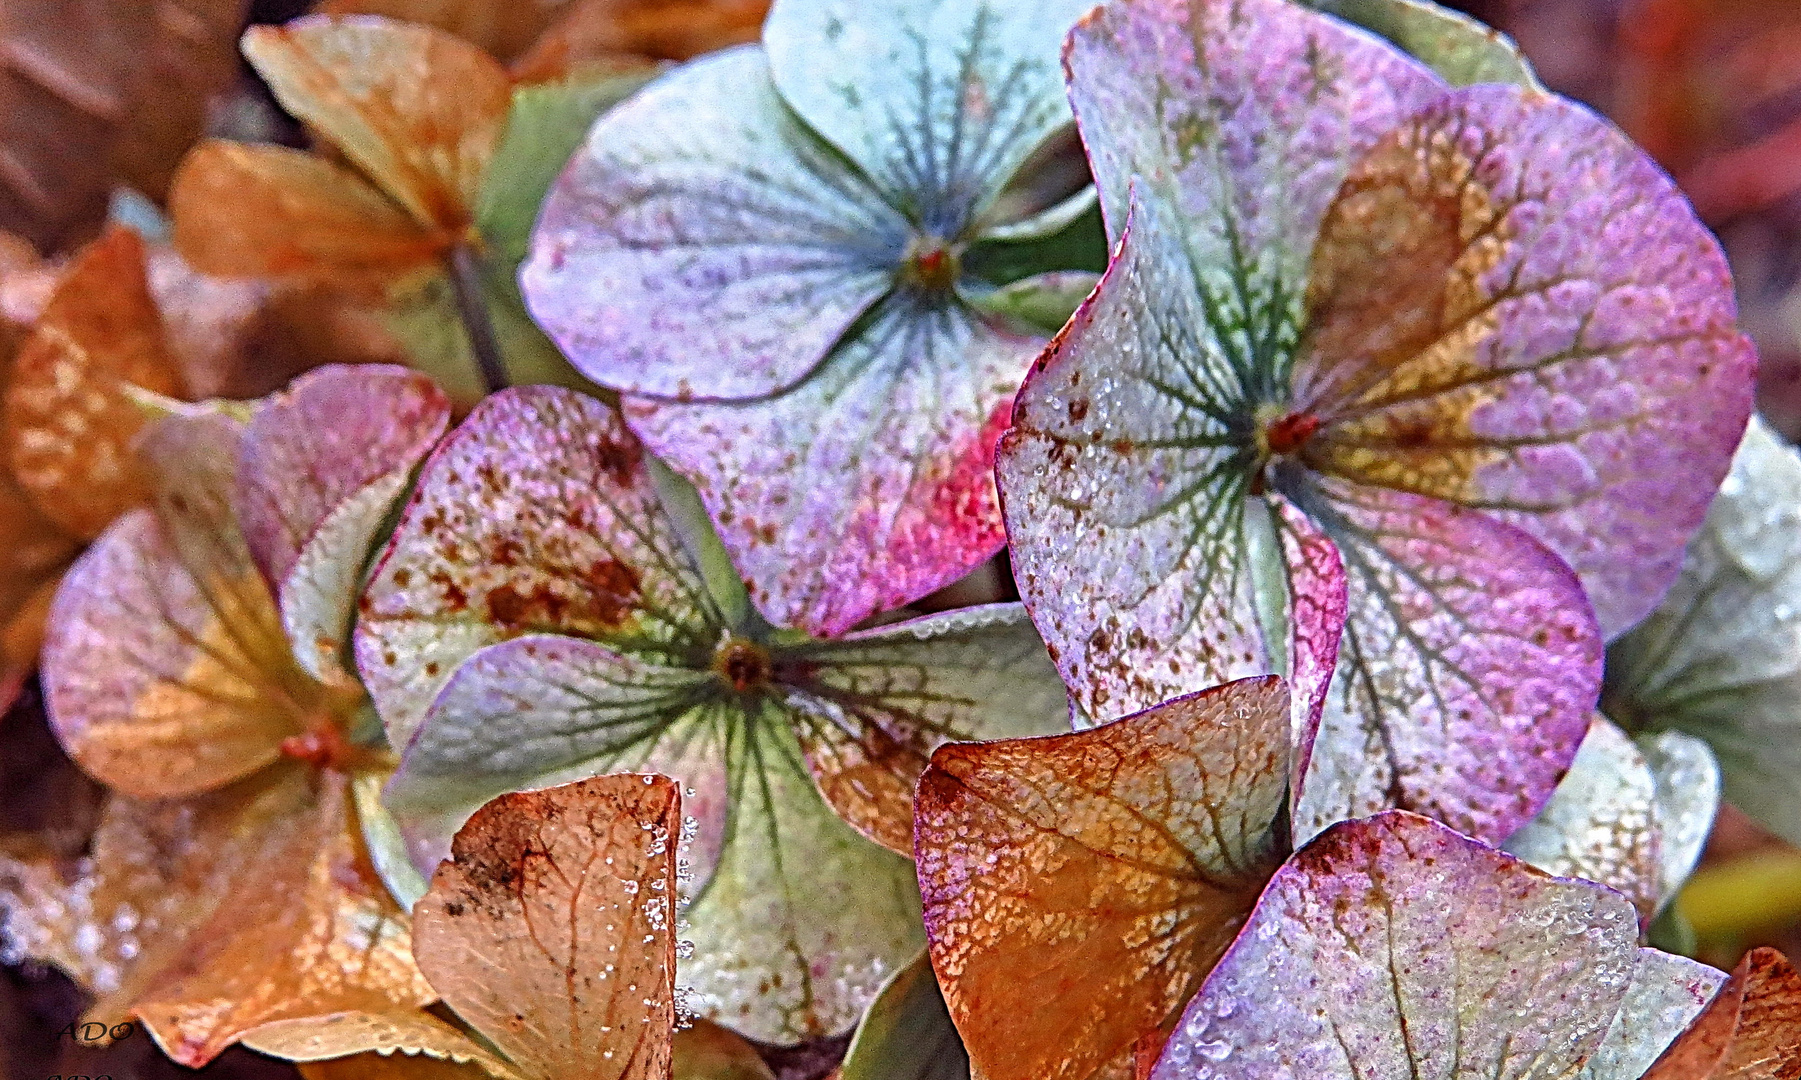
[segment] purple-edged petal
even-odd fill
[[[641,449],[612,409],[585,394],[548,387],[511,389],[485,400],[432,454],[362,600],[355,638],[356,664],[395,745],[405,746],[438,691],[461,662],[483,647],[534,631],[596,638],[614,647],[662,653],[709,655],[717,637],[717,611],[673,525],[662,509]]]
[[[1004,545],[993,479],[993,449],[1019,381],[1042,342],[1000,331],[957,305],[934,307],[898,293],[878,307],[858,334],[844,343],[800,384],[773,398],[735,403],[683,403],[628,397],[624,407],[634,429],[654,452],[694,483],[761,612],[772,622],[821,635],[836,635],[873,614],[909,602],[961,577]]]
[[[153,509],[132,511],[104,533],[67,575],[53,605],[42,663],[47,707],[58,736],[77,763],[113,788],[140,797],[184,796],[217,788],[274,762],[283,739],[298,734],[334,703],[294,663],[271,596],[243,540],[233,508],[242,423],[217,412],[198,411],[166,418],[147,431],[141,444],[157,486]]]
[[[1230,305],[1234,295],[1287,304],[1298,298],[1321,217],[1356,156],[1405,117],[1443,92],[1444,83],[1428,69],[1368,33],[1283,0],[1117,0],[1098,9],[1072,32],[1066,52],[1071,96],[1112,234],[1118,236],[1127,214],[1128,189],[1135,180],[1144,196],[1167,204],[1206,287]]]
[[[1517,86],[1483,85],[1456,90],[1395,128],[1354,167],[1323,223],[1308,285],[1306,331],[1294,375],[1294,409],[1325,421],[1301,456],[1318,471],[1480,507],[1535,534],[1577,571],[1609,636],[1625,630],[1650,610],[1672,578],[1741,437],[1750,410],[1754,353],[1737,329],[1729,272],[1717,244],[1666,176],[1619,132],[1580,106]]]
[[[261,403],[246,429],[236,499],[246,542],[277,598],[297,658],[316,677],[350,678],[341,670],[339,658],[349,626],[360,579],[374,536],[417,465],[449,424],[450,400],[429,378],[403,368],[380,366],[331,366],[301,376],[288,389]]]
[[[1154,1080],[1307,1078],[1321,1080],[1429,1076],[1457,1080],[1497,1077],[1540,1080],[1573,1075],[1602,1045],[1617,1017],[1642,1024],[1648,1017],[1620,1013],[1640,973],[1674,983],[1695,982],[1693,971],[1667,968],[1653,951],[1638,949],[1636,913],[1620,895],[1590,883],[1553,878],[1426,819],[1400,811],[1334,826],[1278,870],[1240,936],[1192,1001],[1151,1075]],[[1653,1008],[1651,1022],[1673,1018]]]
[[[785,0],[773,7],[763,34],[773,78],[786,105],[860,167],[896,206],[908,207],[927,233],[956,236],[983,211],[1033,151],[1072,120],[1058,60],[1064,35],[1094,0],[1058,0],[1023,5],[999,0]]]
[[[747,46],[695,61],[662,78],[601,118],[546,199],[520,283],[532,315],[582,372],[605,386],[661,396],[734,399],[768,394],[794,383],[817,365],[857,316],[889,289],[908,237],[908,223],[833,151],[796,121],[776,94],[762,50]]]
[[[1296,836],[1304,839],[1335,821],[1393,806],[1419,810],[1471,835],[1499,842],[1538,813],[1578,750],[1600,687],[1602,642],[1579,585],[1568,568],[1525,532],[1476,512],[1409,494],[1326,481],[1312,494],[1316,512],[1341,552],[1348,584],[1348,612],[1336,672],[1297,814]]]
[[[1035,366],[1016,402],[1012,427],[1001,440],[996,469],[1020,592],[1079,706],[1095,720],[1109,719],[1233,679],[1276,671],[1284,631],[1264,627],[1257,599],[1258,583],[1290,577],[1297,596],[1329,595],[1335,570],[1329,557],[1311,554],[1290,565],[1279,548],[1275,524],[1263,501],[1250,497],[1247,463],[1227,419],[1214,404],[1243,392],[1233,368],[1211,340],[1187,264],[1156,203],[1135,202],[1132,220],[1101,283]],[[1296,685],[1297,714],[1312,716],[1331,665],[1318,662],[1337,628],[1311,624],[1328,617],[1332,604],[1306,601],[1310,686]]]

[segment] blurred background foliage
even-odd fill
[[[182,153],[202,134],[304,146],[305,133],[277,107],[234,49],[245,24],[282,22],[315,7],[428,18],[513,61],[578,0],[151,0],[0,0],[0,225],[55,259],[94,236],[122,184],[158,202]],[[1456,6],[1513,35],[1551,88],[1585,102],[1619,123],[1673,174],[1723,241],[1735,269],[1744,325],[1761,347],[1760,407],[1791,440],[1801,436],[1801,0],[1465,0]],[[1801,956],[1801,854],[1725,807],[1699,871],[1679,901],[1699,958],[1728,969],[1752,946],[1771,945]],[[58,1035],[83,1008],[78,991],[55,971],[0,966],[0,1080],[34,1080],[71,1073],[149,1080],[196,1075],[222,1080],[295,1078],[293,1067],[235,1048],[198,1074],[165,1061],[141,1033],[101,1050]],[[26,831],[67,859],[79,858],[99,805],[99,789],[71,766],[45,728],[40,697],[29,687],[0,719],[0,831]],[[652,59],[680,59],[694,27],[754,19],[759,0],[585,0],[611,10],[609,46]],[[832,1067],[843,1040],[769,1055],[782,1080],[819,1077]],[[303,360],[273,348],[260,385],[228,388],[248,396],[281,384]]]

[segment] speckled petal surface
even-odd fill
[[[1280,679],[1267,676],[1208,690],[1094,729],[1052,737],[950,745],[938,750],[919,786],[917,828],[919,871],[934,967],[978,1074],[996,1080],[1083,1080],[1130,1048],[1179,1006],[1230,941],[1283,853],[1280,817],[1289,768],[1287,692]]]
[[[1661,833],[1655,810],[1657,784],[1644,755],[1618,726],[1597,715],[1562,781],[1538,815],[1506,840],[1504,850],[1551,874],[1592,880],[1612,887],[1631,900],[1647,922],[1662,898]]]
[[[285,391],[261,402],[246,429],[238,477],[237,505],[246,543],[276,597],[298,659],[317,677],[350,678],[339,666],[364,568],[376,535],[417,465],[449,425],[450,400],[429,378],[401,367],[371,366],[330,366],[302,375]]]
[[[1053,0],[1027,6],[995,0],[784,0],[773,6],[763,34],[775,82],[787,106],[858,165],[897,206],[909,206],[926,232],[954,236],[982,212],[1033,150],[1072,119],[1057,59],[1065,34],[1093,0]]]
[[[1641,1080],[1783,1080],[1801,1071],[1801,975],[1779,951],[1765,947],[1749,951],[1710,1003]]]
[[[1221,404],[1245,392],[1237,374],[1211,339],[1185,261],[1155,204],[1138,202],[1112,264],[1095,291],[1033,368],[1014,406],[1013,425],[1001,439],[996,469],[1019,590],[1077,702],[1088,715],[1101,721],[1150,707],[1173,696],[1276,669],[1256,598],[1258,579],[1285,576],[1273,521],[1262,501],[1250,498],[1246,461]],[[1325,587],[1302,580],[1332,575],[1331,559],[1321,556],[1289,566],[1298,596]],[[1329,607],[1308,604],[1305,618],[1329,618]],[[1336,628],[1307,633],[1328,640]]]
[[[793,688],[785,699],[820,793],[846,821],[877,842],[911,858],[913,852],[913,790],[934,748],[947,741],[973,741],[1056,733],[1069,729],[1069,710],[1063,683],[1020,604],[996,604],[945,612],[777,652],[775,677]]]
[[[1307,326],[1294,374],[1294,408],[1325,420],[1301,457],[1316,470],[1481,507],[1532,532],[1576,569],[1610,637],[1645,615],[1678,569],[1683,545],[1699,524],[1749,416],[1754,352],[1737,328],[1729,273],[1717,244],[1666,176],[1619,132],[1577,104],[1516,86],[1484,85],[1453,91],[1394,130],[1357,162],[1324,218],[1307,288]]]
[[[887,291],[906,242],[907,224],[858,174],[795,120],[776,94],[762,49],[745,46],[695,61],[668,75],[602,117],[546,198],[521,282],[530,311],[580,370],[603,385],[650,395],[733,399],[767,394],[794,383],[815,367],[859,314]]]
[[[1390,812],[1332,827],[1277,871],[1240,936],[1192,1001],[1151,1075],[1153,1080],[1273,1080],[1284,1077],[1336,1080],[1414,1076],[1548,1080],[1571,1075],[1602,1043],[1641,963],[1635,912],[1623,898],[1598,885],[1549,877],[1429,820],[1404,812]]]
[[[657,651],[711,650],[717,638],[710,597],[658,500],[639,446],[612,409],[589,396],[554,388],[529,386],[489,397],[432,453],[361,602],[354,643],[357,666],[395,745],[405,746],[435,696],[461,662],[481,647],[532,632],[566,633]]]
[[[916,298],[897,294],[879,305],[859,335],[847,341],[803,382],[774,398],[747,402],[684,403],[629,397],[624,407],[633,428],[652,450],[695,485],[762,613],[772,622],[827,637],[952,582],[994,554],[1004,542],[993,481],[993,449],[1019,381],[1042,342],[996,329],[957,305],[923,309]]]
[[[1304,839],[1332,822],[1397,805],[1429,814],[1473,836],[1499,842],[1538,813],[1578,750],[1600,687],[1602,642],[1574,575],[1555,556],[1521,530],[1451,504],[1383,489],[1322,480],[1316,510],[1343,557],[1349,594],[1344,640],[1297,816],[1296,836]]]
[[[1726,980],[1725,973],[1694,960],[1641,947],[1639,963],[1611,1028],[1600,1045],[1577,1074],[1578,1080],[1640,1080],[1648,1067],[1698,1014]]]
[[[1704,740],[1719,759],[1724,797],[1784,839],[1801,843],[1801,627],[1801,457],[1760,419],[1754,419],[1702,530],[1691,541],[1679,579],[1654,614],[1610,649],[1603,710],[1629,729],[1675,729]]]
[[[1075,113],[1084,135],[1111,234],[1117,237],[1126,217],[1128,190],[1135,178],[1143,197],[1166,203],[1206,286],[1229,305],[1237,294],[1281,312],[1298,298],[1321,217],[1356,156],[1401,120],[1442,93],[1445,84],[1428,69],[1364,31],[1281,0],[1126,0],[1105,5],[1083,20],[1069,38],[1066,61]],[[1238,281],[1252,286],[1240,295]]]

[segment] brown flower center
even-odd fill
[[[909,244],[903,259],[901,275],[905,282],[923,291],[938,292],[949,291],[957,282],[961,274],[960,258],[955,249],[940,238],[929,236],[916,236]]]
[[[715,651],[712,667],[721,680],[738,693],[748,693],[762,688],[770,682],[773,674],[773,663],[769,651],[759,644],[736,637],[727,637]]]

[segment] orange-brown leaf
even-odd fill
[[[589,66],[620,67],[630,58],[657,60],[683,60],[724,47],[757,40],[769,6],[768,0],[576,0],[530,49],[513,63],[513,75],[522,82],[539,82],[559,78]]]
[[[933,965],[976,1072],[990,1080],[1084,1080],[1105,1067],[1129,1069],[1131,1048],[1183,1004],[1229,944],[1284,854],[1278,827],[1289,771],[1289,703],[1280,679],[1262,676],[1207,690],[1100,727],[1067,735],[940,747],[919,784],[916,799],[916,852]]]
[[[1801,1075],[1801,975],[1779,951],[1760,947],[1747,954],[1718,993],[1646,1073],[1642,1080],[1790,1080]]]
[[[243,50],[283,105],[341,151],[381,189],[408,210],[419,224],[442,231],[459,241],[472,223],[473,206],[511,105],[511,80],[497,61],[474,46],[440,30],[372,17],[312,16],[278,27],[254,27],[244,38]]]
[[[297,278],[317,281],[387,279],[435,263],[445,249],[445,236],[420,224],[356,173],[312,155],[285,148],[214,140],[203,143],[190,153],[175,178],[169,199],[174,242],[182,257],[202,273],[226,276]]]
[[[681,819],[677,784],[666,777],[621,774],[501,797],[483,806],[455,836],[452,861],[440,865],[414,916],[418,962],[449,1005],[533,1078],[581,1077],[587,1080],[660,1080],[669,1070],[674,1013],[675,846]]]
[[[181,392],[175,361],[166,347],[159,312],[148,288],[143,242],[130,229],[115,227],[83,251],[59,284],[15,360],[4,401],[5,454],[17,481],[31,494],[40,511],[76,537],[91,538],[147,495],[146,481],[130,448],[145,419],[124,390],[129,384],[172,396]]]
[[[266,847],[252,873],[235,880],[225,900],[185,949],[136,1002],[134,1012],[171,1058],[191,1066],[202,1066],[246,1032],[272,1022],[354,1011],[375,1013],[422,1008],[436,998],[411,958],[411,936],[405,915],[387,894],[362,844],[345,775],[328,771],[318,774],[312,804],[293,819],[292,831],[283,844]]]
[[[78,550],[78,542],[41,513],[26,492],[16,484],[4,469],[0,469],[0,624],[9,623],[22,612],[28,601],[45,582],[53,580]]]
[[[567,0],[326,0],[315,9],[321,14],[336,15],[369,14],[434,27],[468,41],[500,60],[508,62],[531,45],[569,6]]]

